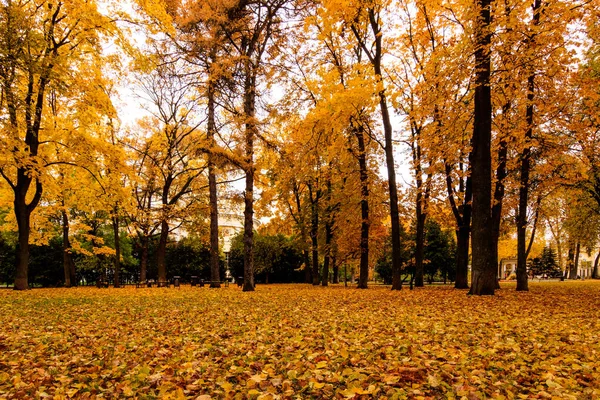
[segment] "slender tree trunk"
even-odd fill
[[[422,193],[417,193],[416,222],[416,231],[415,264],[415,287],[424,287],[424,267],[423,263],[424,253],[425,230],[426,214],[422,210]]]
[[[360,252],[359,281],[358,288],[367,288],[368,283],[369,263],[369,232],[370,228],[369,203],[369,193],[368,172],[366,148],[363,128],[360,126],[355,129],[355,134],[358,144],[358,154],[359,170],[361,189],[361,229]]]
[[[71,287],[76,285],[74,274],[74,263],[72,257],[71,250],[71,246],[69,236],[69,221],[68,214],[64,208],[61,212],[62,216],[63,245],[63,263],[65,282],[65,287]]]
[[[115,208],[115,214],[112,219],[113,232],[115,239],[115,250],[114,267],[113,284],[115,288],[120,287],[120,258],[121,254],[120,247],[119,222],[119,218],[117,214]]]
[[[402,284],[401,275],[402,269],[401,258],[400,224],[396,178],[394,158],[393,132],[389,110],[387,104],[387,98],[385,88],[383,84],[382,61],[383,56],[382,49],[382,42],[383,32],[379,14],[372,8],[368,8],[368,14],[369,22],[374,38],[374,48],[366,44],[363,36],[355,26],[351,26],[355,37],[362,48],[368,55],[371,64],[377,81],[381,84],[382,88],[378,93],[380,110],[381,114],[384,133],[384,149],[388,179],[388,184],[392,238],[392,290],[402,290]]]
[[[498,156],[498,164],[496,170],[496,181],[494,191],[494,200],[492,208],[492,227],[493,257],[497,270],[499,265],[498,252],[498,247],[500,228],[502,213],[502,208],[505,190],[504,181],[507,175],[506,165],[507,161],[508,145],[506,140],[502,138],[499,143]],[[499,283],[498,281],[501,277],[499,272],[497,272],[497,282],[496,289],[500,289]],[[503,110],[510,107],[510,103],[508,103],[503,108]]]
[[[211,279],[210,288],[220,288],[219,258],[219,243],[218,220],[218,202],[217,183],[215,170],[214,155],[211,150],[208,155],[208,170],[209,192],[210,224],[210,261]],[[212,148],[215,144],[214,136],[216,131],[215,114],[215,99],[214,78],[211,70],[211,77],[209,81],[207,97],[208,101],[207,139]],[[213,51],[213,60],[214,62],[214,49]]]
[[[455,263],[456,267],[455,286],[456,289],[468,289],[469,244],[471,228],[471,209],[472,191],[471,178],[467,177],[466,181],[461,178],[460,183],[460,193],[463,193],[462,205],[458,206],[454,195],[454,191],[451,174],[451,165],[446,161],[444,161],[445,167],[446,183],[449,201],[456,221],[457,227],[456,231],[457,241],[456,259]],[[468,158],[471,159],[471,153]]]
[[[251,59],[247,59],[244,63],[245,69],[244,100],[244,114],[246,119],[245,130],[245,169],[244,216],[244,278],[243,291],[254,291],[254,269],[253,246],[253,218],[254,168],[254,138],[257,130],[255,118],[256,84],[256,72],[252,65]]]
[[[319,268],[318,245],[318,226],[319,222],[318,203],[318,192],[315,197],[317,198],[313,199],[312,189],[309,185],[309,192],[311,199],[311,225],[310,234],[312,245],[312,280],[313,285],[319,285]]]
[[[309,254],[309,250],[305,249],[303,251],[303,255],[305,270],[305,283],[312,283],[312,271],[310,258]]]
[[[149,239],[146,233],[140,239],[141,248],[140,267],[140,282],[146,282],[147,278],[148,253]]]
[[[475,84],[473,146],[473,161],[471,165],[471,171],[473,190],[472,261],[472,283],[470,293],[476,295],[493,295],[496,287],[496,266],[493,258],[494,252],[493,247],[491,223],[491,145],[492,111],[490,82],[491,60],[490,52],[491,36],[490,24],[491,20],[491,0],[475,0],[479,13],[475,29]]]
[[[568,278],[571,279],[575,279],[576,277],[575,256],[575,245],[576,244],[571,241],[569,241],[567,260],[567,266]]]
[[[526,117],[527,128],[525,134],[525,144],[521,156],[519,198],[519,206],[517,222],[517,291],[528,291],[528,280],[526,263],[527,261],[526,246],[527,212],[529,197],[531,158],[531,143],[533,132],[534,105],[535,73],[532,69],[527,81],[527,94]],[[535,28],[539,23],[539,10],[541,6],[541,0],[534,0],[533,7],[533,17],[532,24]],[[534,41],[535,34],[527,40],[530,43]]]
[[[335,252],[332,258],[332,262],[333,266],[332,265],[333,271],[333,282],[334,284],[338,284],[339,282],[339,266],[337,263],[337,258],[335,254]]]
[[[169,227],[168,223],[164,218],[161,222],[161,231],[157,251],[157,257],[158,279],[159,282],[166,282],[166,247],[168,239]]]
[[[579,276],[579,268],[580,248],[580,243],[578,240],[575,247],[574,260],[574,261],[572,265],[573,270],[572,273],[572,279],[577,279]]]

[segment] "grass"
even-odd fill
[[[474,297],[447,287],[428,287],[411,291],[392,292],[384,286],[362,291],[337,285],[326,288],[304,285],[260,285],[255,292],[243,293],[237,288],[102,289],[90,288],[60,289],[38,289],[25,292],[0,291],[0,397],[7,398],[259,398],[549,398],[600,399],[600,282],[534,282],[529,293],[515,293],[513,284],[505,284],[495,297]]]

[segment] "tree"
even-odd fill
[[[555,251],[551,247],[545,246],[540,256],[533,259],[530,265],[529,270],[530,275],[542,275],[548,277],[553,277],[562,276],[562,272],[560,268],[557,263]]]
[[[492,259],[494,246],[491,228],[491,148],[492,114],[490,79],[491,63],[490,45],[492,33],[490,29],[491,19],[491,0],[475,0],[477,10],[475,22],[475,82],[474,115],[472,144],[473,148],[472,153],[471,172],[473,193],[472,262],[472,277],[470,294],[481,295],[493,295],[496,285],[496,261]]]
[[[102,65],[102,37],[116,32],[114,22],[102,15],[98,10],[95,2],[76,1],[71,3],[44,1],[40,3],[8,1],[2,4],[0,20],[0,43],[2,102],[2,114],[8,117],[2,120],[2,146],[10,161],[0,165],[0,173],[14,192],[14,207],[18,228],[18,241],[14,289],[22,290],[28,288],[29,239],[31,215],[39,204],[42,196],[45,166],[49,163],[48,154],[43,152],[42,145],[52,143],[44,138],[45,131],[52,126],[46,110],[50,94],[54,93],[60,101],[68,101],[62,95],[70,95],[69,90],[81,80],[101,76],[100,69]],[[72,118],[77,120],[78,116],[74,114]]]

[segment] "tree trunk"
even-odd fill
[[[319,285],[319,267],[318,244],[318,225],[319,221],[318,208],[318,200],[312,201],[312,195],[311,193],[311,225],[310,234],[312,245],[312,273],[313,285]]]
[[[358,288],[367,288],[368,283],[369,263],[369,232],[370,228],[369,211],[369,204],[368,202],[369,196],[368,170],[366,148],[364,137],[364,133],[362,125],[354,129],[358,144],[358,152],[359,172],[361,188],[361,229],[360,252],[359,281]]]
[[[600,259],[600,251],[597,256],[595,258],[593,270],[592,275],[591,274],[592,279],[600,279],[599,263]]]
[[[256,72],[249,57],[244,62],[245,83],[244,84],[244,115],[246,119],[245,126],[245,175],[244,210],[244,281],[242,289],[244,292],[249,291],[254,291],[255,286],[254,281],[253,236],[253,219],[254,167],[254,139],[257,128],[255,119],[256,83]],[[250,51],[250,55],[254,52]]]
[[[114,267],[113,284],[115,288],[120,287],[120,258],[121,254],[120,249],[119,221],[119,217],[115,214],[112,219],[113,231],[115,239],[115,250]]]
[[[332,283],[337,284],[339,283],[339,266],[337,263],[337,258],[335,254],[335,252],[332,259],[333,277]]]
[[[499,142],[498,157],[498,163],[496,171],[496,181],[494,191],[494,200],[492,208],[492,229],[493,255],[494,262],[497,268],[499,264],[498,253],[498,247],[500,228],[502,213],[502,208],[505,190],[504,181],[507,175],[506,167],[508,146],[506,141],[503,137]],[[503,110],[510,107],[510,102],[502,108]],[[497,282],[501,277],[499,271],[497,274]],[[496,289],[500,288],[498,282]]]
[[[161,222],[161,230],[157,252],[157,258],[158,280],[160,282],[166,282],[166,248],[168,237],[169,230],[169,226],[167,221],[163,219]]]
[[[471,177],[469,176],[464,180],[460,178],[460,187],[459,192],[463,194],[462,204],[458,206],[454,195],[454,191],[451,174],[451,165],[444,159],[445,168],[446,182],[448,197],[456,222],[457,226],[456,230],[457,242],[456,258],[455,263],[456,267],[455,286],[456,289],[468,289],[469,244],[471,228],[471,211],[472,189]],[[469,153],[469,160],[473,159],[471,153]]]
[[[312,283],[312,272],[309,251],[306,249],[303,250],[303,255],[305,270],[305,283]]]
[[[417,191],[416,218],[416,231],[415,264],[415,287],[424,287],[424,267],[423,263],[424,253],[425,230],[426,214],[422,210],[422,194]]]
[[[41,183],[36,182],[36,191],[33,199],[30,204],[26,204],[26,198],[27,192],[32,181],[32,177],[28,176],[25,169],[19,168],[17,172],[17,185],[13,188],[15,193],[14,210],[17,222],[18,232],[18,239],[16,253],[16,266],[14,286],[14,290],[25,290],[29,289],[28,274],[29,250],[30,219],[31,213],[38,203],[41,197],[42,189]]]
[[[579,268],[580,248],[580,244],[579,240],[576,244],[574,258],[572,275],[574,275],[572,279],[576,279],[580,277],[579,274]]]
[[[378,94],[384,134],[384,149],[388,179],[388,186],[390,206],[390,215],[392,235],[391,239],[392,245],[392,290],[402,290],[401,270],[402,268],[401,259],[400,222],[399,215],[398,198],[394,158],[393,137],[393,131],[387,103],[386,91],[383,82],[383,76],[381,64],[383,56],[382,49],[382,40],[383,34],[381,28],[382,27],[379,15],[374,8],[368,8],[368,14],[369,22],[373,35],[374,47],[366,44],[363,36],[355,26],[352,26],[352,30],[356,39],[364,51],[367,53],[377,81],[382,87]]]
[[[492,111],[490,81],[491,61],[490,51],[491,37],[490,25],[491,21],[490,0],[475,0],[480,13],[475,25],[475,82],[473,146],[473,161],[471,165],[471,171],[473,191],[472,261],[472,281],[470,293],[476,295],[493,295],[496,287],[496,267],[493,257],[494,253],[493,248],[491,220],[491,152]]]
[[[525,144],[521,156],[519,198],[519,206],[517,224],[517,291],[528,291],[528,280],[526,263],[527,261],[526,246],[527,210],[529,197],[531,158],[531,143],[533,132],[534,105],[535,73],[532,66],[532,71],[527,80],[526,130],[525,135]],[[533,7],[533,17],[532,24],[535,28],[539,23],[539,10],[541,6],[541,0],[534,0]],[[534,42],[535,34],[526,41],[529,43]]]
[[[571,240],[569,243],[568,249],[567,262],[567,266],[568,278],[571,279],[575,279],[576,277],[575,256],[575,245]]]
[[[210,261],[211,279],[210,288],[220,288],[219,258],[219,243],[218,220],[218,199],[216,174],[215,171],[216,169],[214,161],[215,156],[211,151],[208,155],[208,170],[209,192],[210,224]],[[215,113],[215,100],[214,77],[212,77],[212,66],[211,69],[211,76],[209,80],[208,91],[207,95],[208,105],[207,138],[210,146],[214,148],[215,142],[214,136],[216,132]],[[214,62],[214,49],[212,54]]]
[[[69,236],[69,220],[67,212],[63,209],[61,212],[62,216],[63,244],[63,263],[65,282],[65,287],[71,287],[76,285],[75,268],[71,252],[71,246]]]
[[[147,278],[148,253],[149,239],[145,233],[140,239],[141,243],[141,248],[140,271],[140,282],[146,282]]]

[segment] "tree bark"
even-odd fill
[[[361,229],[360,252],[359,280],[357,288],[367,288],[368,284],[369,262],[369,232],[370,228],[369,211],[369,202],[368,204],[369,194],[368,172],[366,148],[363,128],[360,126],[353,129],[358,143],[358,154],[359,172],[361,188]]]
[[[67,211],[63,209],[61,212],[62,216],[63,245],[63,263],[65,282],[65,287],[69,287],[76,286],[75,268],[71,252],[71,246],[69,236],[69,220]]]
[[[475,86],[473,144],[473,161],[471,165],[471,171],[473,190],[472,261],[472,278],[470,294],[479,295],[493,295],[496,287],[496,267],[493,257],[493,247],[491,222],[491,143],[492,111],[490,81],[491,61],[490,51],[491,37],[490,25],[491,21],[491,0],[475,0],[479,13],[475,26]]]
[[[113,284],[115,288],[120,287],[120,258],[121,254],[120,247],[119,222],[119,218],[116,212],[117,210],[115,209],[115,214],[112,218],[113,232],[115,239],[115,250],[114,267]]]
[[[519,204],[517,224],[517,291],[528,291],[527,261],[526,240],[526,231],[528,223],[527,218],[527,212],[529,196],[531,159],[531,142],[533,135],[534,102],[535,79],[535,73],[532,66],[532,71],[527,80],[526,130],[524,139],[525,143],[521,156],[520,171]],[[541,5],[541,0],[534,0],[533,5],[533,15],[532,24],[534,28],[538,26],[540,17],[539,12]],[[526,41],[530,44],[534,41],[535,34]]]
[[[146,282],[147,278],[148,253],[149,239],[145,233],[140,239],[141,252],[140,263],[140,282]]]
[[[210,224],[210,261],[211,279],[210,288],[220,288],[219,258],[219,243],[218,220],[218,199],[216,173],[216,169],[214,161],[215,156],[212,151],[208,153],[208,170],[209,192]],[[215,144],[215,140],[214,136],[216,132],[215,111],[215,78],[212,71],[212,63],[211,68],[207,92],[208,108],[207,135],[208,143],[212,148]],[[215,52],[213,49],[212,52],[211,63],[214,62]]]
[[[575,256],[575,245],[576,244],[571,241],[569,241],[568,249],[567,262],[567,266],[568,278],[571,279],[575,279],[576,277]]]
[[[166,282],[166,247],[168,239],[169,225],[167,221],[164,218],[161,222],[161,230],[157,252],[157,258],[158,280],[160,282]]]
[[[599,263],[600,261],[600,251],[597,256],[595,258],[593,270],[592,275],[591,274],[592,279],[600,279]]]
[[[318,244],[318,235],[319,213],[318,206],[319,194],[319,190],[317,189],[314,198],[313,195],[313,189],[311,184],[309,184],[309,193],[311,204],[311,223],[310,234],[312,246],[312,281],[313,285],[319,285],[319,267]]]
[[[444,162],[445,166],[446,184],[449,202],[457,224],[456,232],[457,240],[455,289],[469,289],[468,280],[469,248],[471,225],[471,207],[472,193],[471,176],[467,177],[466,181],[460,178],[460,185],[459,192],[463,194],[462,204],[458,206],[454,195],[454,191],[451,174],[451,165],[445,160]],[[471,152],[468,160],[472,159]]]
[[[257,128],[255,119],[256,85],[256,71],[249,57],[244,62],[245,83],[244,84],[244,115],[246,119],[245,128],[245,147],[244,151],[245,163],[244,218],[244,233],[243,237],[244,247],[244,281],[242,289],[244,292],[249,291],[254,291],[254,269],[253,246],[253,209],[254,177],[254,140]],[[249,49],[247,54],[251,56],[254,51]]]

